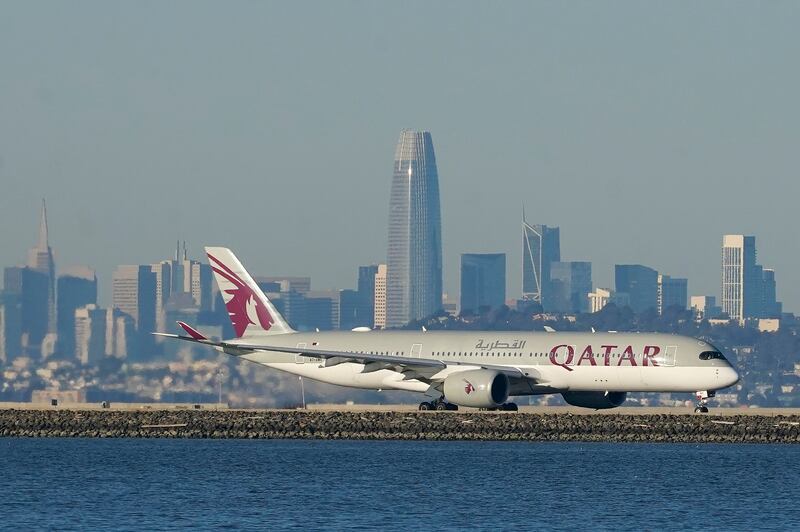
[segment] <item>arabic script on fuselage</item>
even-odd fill
[[[485,341],[484,339],[480,339],[476,345],[475,349],[483,351],[506,350],[522,350],[527,342],[524,340],[514,340],[511,342],[506,342],[498,340],[492,341]]]

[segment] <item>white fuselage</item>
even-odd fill
[[[487,366],[516,368],[522,377],[511,380],[511,395],[527,395],[573,391],[664,392],[693,392],[701,390],[717,390],[734,384],[738,379],[737,373],[723,357],[705,361],[699,354],[718,350],[704,341],[675,335],[627,333],[548,333],[512,332],[371,331],[367,332],[332,332],[298,333],[265,336],[259,339],[264,345],[328,350],[402,357],[411,361],[415,358],[439,360],[448,365],[429,377],[439,381],[451,373]],[[364,363],[350,362],[327,365],[323,359],[268,351],[242,352],[228,348],[227,352],[268,367],[324,382],[348,387],[426,392],[429,384],[394,369],[367,370]],[[256,340],[249,338],[240,343],[252,345]]]

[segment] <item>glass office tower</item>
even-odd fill
[[[506,257],[505,253],[479,254],[467,253],[461,255],[461,277],[460,312],[472,311],[476,314],[480,312],[482,307],[498,308],[505,304],[506,290]]]
[[[438,176],[431,134],[424,131],[402,130],[396,150],[390,200],[387,269],[387,308],[386,327],[400,327],[411,321],[429,316],[442,309],[442,248]]]
[[[523,275],[523,298],[529,300],[540,303],[546,312],[552,308],[551,293],[550,270],[551,263],[560,262],[560,231],[558,227],[549,227],[545,225],[537,224],[532,225],[526,222],[523,212],[523,263],[522,267]]]

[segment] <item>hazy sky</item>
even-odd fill
[[[457,293],[460,252],[508,252],[508,296],[518,297],[521,283],[521,206],[524,201],[530,222],[561,226],[563,260],[592,260],[595,287],[613,285],[613,263],[642,263],[674,276],[689,276],[689,293],[718,295],[721,237],[725,232],[756,234],[760,263],[776,269],[779,294],[789,310],[800,311],[800,253],[797,234],[800,138],[800,3],[791,1],[749,2],[197,2],[4,2],[0,6],[0,266],[20,263],[36,238],[40,197],[48,198],[52,243],[59,267],[88,263],[98,270],[102,299],[108,301],[111,272],[116,264],[153,262],[171,255],[176,238],[187,239],[193,256],[200,257],[202,244],[231,246],[254,274],[311,274],[315,289],[354,286],[357,265],[385,261],[389,192],[395,143],[402,127],[432,131],[440,176],[446,290]]]

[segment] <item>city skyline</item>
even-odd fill
[[[794,95],[800,91],[800,72],[785,63],[786,51],[800,46],[800,6],[793,3],[744,4],[733,10],[722,3],[646,5],[632,2],[576,7],[565,4],[476,5],[467,10],[446,2],[426,7],[424,18],[404,6],[316,5],[309,16],[308,6],[251,4],[225,9],[206,4],[186,9],[179,3],[159,6],[158,18],[142,5],[85,2],[68,8],[50,3],[57,16],[44,18],[42,6],[12,1],[0,22],[1,58],[0,101],[6,102],[0,133],[0,224],[7,229],[0,264],[15,264],[35,240],[35,210],[42,196],[49,198],[50,236],[61,264],[81,264],[89,257],[104,284],[117,264],[159,261],[176,238],[188,241],[195,256],[203,245],[226,245],[238,250],[259,273],[312,275],[320,288],[351,284],[352,264],[384,262],[386,230],[387,166],[401,127],[425,128],[435,135],[440,176],[445,292],[457,293],[459,252],[507,252],[509,293],[520,291],[519,207],[524,200],[530,220],[562,228],[564,257],[592,260],[595,284],[610,287],[615,263],[645,263],[678,277],[691,277],[693,293],[718,293],[719,235],[733,233],[758,235],[761,254],[778,273],[785,309],[798,311],[800,253],[785,222],[798,192],[796,150],[800,129]],[[406,56],[425,88],[398,81],[396,62]]]
[[[38,272],[47,261],[52,261],[56,254],[50,246],[46,210],[46,199],[41,200],[42,209],[39,215],[38,238],[34,246],[28,248],[27,260],[21,260],[14,263],[0,266],[6,268],[23,268],[28,267]],[[80,276],[86,273],[74,273],[77,272],[90,271],[96,280],[97,288],[96,302],[103,307],[113,307],[113,295],[114,273],[125,264],[115,264],[108,277],[108,282],[104,283],[101,276],[97,275],[91,261],[87,263],[73,265],[61,266],[57,263],[53,264],[55,275],[54,280],[62,276]],[[772,300],[781,299],[786,281],[781,275],[776,281],[775,268],[765,268],[759,264],[754,264],[758,269],[759,280],[763,277],[763,281],[770,286],[766,289],[772,291]],[[721,303],[724,299],[722,286],[726,285],[723,279],[725,275],[724,265],[722,276],[717,278],[717,290],[704,291],[695,287],[693,283],[687,293],[687,306],[689,296],[713,296]],[[317,284],[317,290],[322,292],[354,287],[358,290],[359,278],[359,270],[363,266],[353,265],[353,271],[350,272],[353,279],[344,280],[341,285],[324,287],[320,288]],[[181,261],[193,268],[204,268],[208,265],[204,262],[188,258],[187,243],[178,241],[178,246],[174,256],[175,261],[181,255]],[[592,289],[603,289],[609,287],[615,287],[618,281],[612,275],[612,282],[599,282],[594,277],[595,260],[586,261],[592,271]],[[156,268],[171,263],[158,257],[154,262],[138,261],[134,260],[129,263],[133,266],[145,266],[152,269],[154,275],[158,276]],[[722,236],[723,263],[727,239],[743,237],[745,241],[750,242],[751,251],[754,255],[755,236],[733,235],[727,234]],[[523,236],[527,237],[529,230],[534,227],[544,227],[549,231],[554,231],[557,238],[559,231],[559,227],[533,226],[523,221]],[[522,291],[515,293],[509,289],[507,299],[526,299],[530,298],[530,293]],[[271,272],[258,273],[260,279],[277,279],[288,278],[287,275],[275,275]],[[289,277],[303,278],[309,282],[313,275],[306,275],[302,272],[288,272]],[[194,294],[194,298],[199,302],[198,287],[187,284],[184,289]],[[460,290],[451,292],[443,291],[443,295],[447,295],[452,300],[457,300],[461,295]],[[190,277],[188,272],[185,283],[192,283],[197,284],[200,273],[194,274]],[[523,238],[523,249],[521,262],[526,263],[525,251],[529,239]],[[790,309],[787,309],[784,301],[778,301],[779,310],[785,312],[794,312]],[[683,282],[685,285],[687,279],[676,278],[670,275],[665,275],[666,279]],[[611,265],[612,271],[618,271],[620,266],[627,266],[618,263]],[[456,283],[461,283],[461,275],[459,271]],[[201,305],[207,309],[210,303],[206,301]],[[749,312],[751,317],[756,317],[758,313]],[[504,250],[503,255],[507,255],[511,253]],[[647,266],[641,266],[646,269],[653,270]],[[51,305],[54,313],[56,305]],[[509,278],[507,284],[513,284]],[[44,238],[45,246],[41,246]],[[586,301],[581,304],[590,305]],[[376,265],[380,260],[373,261]],[[695,277],[689,277],[690,282]],[[654,307],[660,309],[660,304]],[[182,280],[184,274],[180,274]],[[52,317],[55,321],[55,313]],[[465,253],[461,252],[458,257]],[[210,278],[204,281],[209,282]],[[48,324],[46,328],[51,328]]]
[[[777,284],[775,270],[756,263],[756,236],[725,234],[722,239],[722,268],[720,274],[721,287],[718,293],[702,293],[688,290],[689,279],[675,277],[641,264],[615,264],[614,289],[605,288],[592,279],[593,261],[552,262],[550,266],[560,268],[556,287],[558,303],[543,310],[563,313],[588,312],[596,296],[591,290],[612,290],[611,299],[619,295],[617,302],[630,306],[637,313],[653,308],[660,313],[672,304],[689,307],[689,297],[710,297],[721,301],[721,309],[734,319],[779,317],[784,310]],[[87,265],[71,265],[58,268],[54,260],[54,252],[49,243],[46,203],[43,198],[41,205],[38,241],[28,252],[26,263],[5,266],[3,290],[18,293],[26,281],[36,283],[43,295],[36,295],[48,309],[48,318],[34,325],[37,329],[35,346],[49,334],[55,342],[55,322],[63,320],[60,302],[56,306],[55,285],[61,286],[63,281],[91,280],[93,293],[91,300],[84,302],[124,310],[137,323],[137,311],[126,311],[126,305],[138,306],[131,298],[139,297],[127,287],[122,289],[124,304],[117,302],[117,278],[131,280],[137,275],[146,275],[149,280],[144,283],[152,286],[153,307],[151,319],[163,330],[166,307],[171,295],[186,296],[172,303],[172,307],[193,307],[204,312],[212,310],[212,291],[209,264],[189,258],[186,242],[178,241],[172,260],[116,266],[110,281],[111,302],[100,301],[98,297],[100,283],[94,269]],[[331,288],[313,291],[319,298],[337,292],[351,292],[353,318],[361,324],[368,314],[374,322],[376,315],[375,301],[366,302],[367,294],[377,298],[376,281],[379,267],[386,271],[387,265],[355,266],[355,281]],[[311,276],[284,275],[256,275],[266,292],[298,291],[311,293]],[[559,227],[531,226],[523,219],[523,270],[533,265],[524,252],[532,247],[529,233],[545,229],[558,237]],[[459,280],[463,288],[464,257],[503,257],[503,278],[506,276],[505,253],[484,254],[462,253]],[[532,293],[523,291],[517,294],[509,293],[506,300],[541,302],[530,297]],[[737,303],[725,303],[734,296],[726,295],[726,286],[739,282]],[[731,248],[749,249],[732,256]],[[460,290],[456,296],[450,295],[450,302],[464,296]],[[742,278],[751,280],[743,291]],[[629,279],[634,279],[633,284],[647,287],[631,288]],[[571,287],[576,281],[581,288],[573,291]],[[744,300],[750,307],[742,311]],[[430,144],[430,135],[425,141]]]

